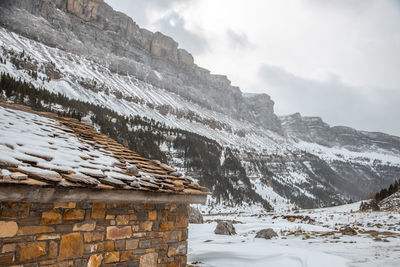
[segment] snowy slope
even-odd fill
[[[398,224],[400,217],[399,212],[353,212],[358,210],[360,202],[337,207],[314,210],[301,210],[295,213],[287,213],[283,212],[254,215],[250,213],[246,214],[214,215],[204,217],[206,222],[202,224],[191,224],[190,229],[188,257],[188,262],[194,266],[203,267],[245,266],[249,264],[256,267],[271,266],[294,267],[309,267],[330,266],[335,267],[358,266],[380,266],[384,267],[393,266],[399,266],[400,256],[398,249],[400,245],[400,228]],[[213,233],[217,224],[214,220],[235,220],[239,222],[234,224],[237,234],[232,236],[217,235]],[[255,238],[256,231],[268,228],[272,228],[279,236],[270,240]]]

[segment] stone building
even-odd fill
[[[11,106],[1,102],[0,107],[0,266],[92,266],[186,266],[186,261],[188,230],[188,211],[190,203],[204,203],[209,192],[204,188],[183,177],[172,168],[159,162],[146,159],[99,133],[91,125],[68,118],[60,118],[50,113],[38,113],[21,106]]]

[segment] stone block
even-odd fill
[[[169,248],[168,251],[168,255],[167,253],[168,257],[170,257],[174,256],[178,253],[176,253],[176,249],[174,248]]]
[[[24,218],[29,216],[29,211],[30,203],[18,202],[2,202],[0,208],[0,218]]]
[[[40,266],[45,265],[54,265],[56,261],[53,259],[52,260],[48,260],[42,261],[39,263]]]
[[[49,244],[49,250],[48,257],[51,258],[56,258],[58,253],[58,243],[54,241],[50,241]]]
[[[87,266],[88,267],[97,267],[101,265],[103,259],[103,255],[101,254],[96,254],[91,256],[90,256]]]
[[[134,249],[138,248],[139,240],[137,239],[128,239],[130,240],[126,240],[126,250],[134,250]]]
[[[24,226],[19,229],[17,233],[19,235],[32,235],[42,233],[54,232],[54,228],[49,226]]]
[[[178,228],[187,228],[189,224],[189,218],[185,216],[181,216],[177,217],[177,218],[175,226]]]
[[[76,209],[69,209],[64,211],[64,220],[83,220],[85,215],[85,211],[84,210]]]
[[[106,220],[114,220],[115,219],[115,215],[109,215],[111,214],[107,215],[106,216]]]
[[[88,261],[89,260],[85,258],[83,259],[78,259],[74,260],[74,265],[73,265],[74,267],[77,266],[87,266]]]
[[[111,240],[120,239],[126,239],[131,237],[132,235],[132,231],[130,226],[121,227],[111,226],[112,227],[107,227],[106,238],[107,239]]]
[[[41,220],[41,224],[47,225],[52,224],[60,224],[62,219],[61,212],[59,211],[54,210],[50,210],[48,211],[44,211],[42,214]]]
[[[105,215],[105,210],[106,204],[104,203],[94,203],[92,207],[92,218],[97,219],[103,219]]]
[[[116,220],[117,225],[128,225],[129,223],[129,215],[118,215],[115,220]]]
[[[84,240],[86,243],[99,242],[103,241],[104,239],[104,233],[102,232],[87,232],[89,233],[84,233]]]
[[[37,260],[47,254],[47,246],[46,242],[42,241],[38,242],[34,242],[22,243],[18,244],[16,253],[17,257],[18,262],[27,262],[35,260]]]
[[[169,231],[173,229],[174,227],[174,223],[170,221],[166,222],[161,222],[160,225],[160,230],[163,231]]]
[[[181,242],[177,244],[174,244],[174,246],[170,246],[168,250],[168,257],[178,256],[182,256],[186,255],[187,251],[187,243],[185,242]]]
[[[151,248],[152,241],[149,239],[144,239],[146,240],[141,240],[139,243],[139,248],[145,248],[143,249]]]
[[[39,214],[36,216],[32,214],[30,215],[31,216],[25,218],[19,219],[18,220],[18,224],[21,228],[21,226],[35,225],[39,225],[41,221],[41,214]],[[32,213],[32,211],[30,212]]]
[[[156,267],[157,265],[158,253],[151,253],[143,255],[140,258],[140,262],[139,267]]]
[[[5,254],[4,253],[14,252],[16,249],[16,244],[10,243],[12,244],[4,244],[2,247],[1,253]]]
[[[83,222],[74,224],[73,229],[73,231],[94,231],[96,227],[96,222],[94,221],[87,221]]]
[[[128,260],[130,260],[133,253],[132,251],[124,251],[122,252],[121,253],[120,258],[120,262],[130,261]]]
[[[157,248],[157,249],[162,247],[163,239],[159,238],[154,238],[152,239],[151,240],[151,247],[153,248]]]
[[[148,213],[144,211],[140,211],[135,214],[136,216],[136,220],[139,221],[147,221],[148,219]]]
[[[123,240],[119,240],[115,241],[116,250],[121,251],[121,250],[125,250],[125,246],[126,246],[125,240],[121,239]]]
[[[60,239],[60,234],[44,234],[37,236],[37,240],[53,240]]]
[[[151,231],[152,229],[153,222],[149,221],[144,221],[146,222],[140,222],[139,226],[139,230],[142,231]]]
[[[114,250],[115,246],[113,241],[109,241],[105,242],[105,249],[106,251],[110,251]]]
[[[102,253],[100,252],[104,252],[105,248],[105,247],[104,243],[98,243],[97,250],[97,252]]]
[[[146,236],[146,233],[142,232],[138,233],[134,233],[133,232],[132,237],[137,238],[143,237]]]
[[[133,260],[126,262],[127,265],[125,266],[134,267],[139,267],[139,260]]]
[[[3,254],[1,255],[0,256],[0,266],[9,266],[13,264],[14,260],[14,254]]]
[[[98,219],[96,220],[97,226],[108,226],[110,225],[109,221],[108,221],[104,219]]]
[[[119,252],[106,252],[104,255],[104,261],[106,264],[111,263],[119,262],[120,257]]]
[[[60,243],[59,258],[58,258],[60,261],[68,259],[72,259],[81,257],[83,254],[83,242],[82,235],[79,233],[73,233],[62,236]]]
[[[89,244],[84,244],[84,254],[91,254],[97,252],[98,252],[98,247],[100,246],[96,243],[91,243]]]
[[[17,234],[18,230],[18,226],[16,222],[10,221],[0,221],[0,238],[11,237],[15,236]]]
[[[155,249],[153,248],[149,248],[145,250],[145,252],[146,254],[155,252]]]
[[[139,230],[139,225],[133,225],[132,228],[133,233],[134,232],[138,232]]]
[[[73,226],[72,224],[63,224],[59,225],[56,225],[56,232],[61,233],[68,233],[72,232]]]
[[[153,221],[157,220],[157,212],[156,210],[152,210],[148,212],[148,219]]]
[[[57,263],[53,265],[50,266],[53,267],[70,267],[81,266],[79,265],[74,265],[74,262],[72,261],[65,261],[63,262]],[[26,267],[25,265],[24,267]]]

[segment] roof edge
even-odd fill
[[[84,202],[127,203],[132,203],[175,204],[206,204],[207,195],[170,194],[168,193],[159,193],[143,191],[123,190],[104,190],[84,188],[61,188],[34,186],[19,185],[19,186],[5,184],[0,186],[0,202],[7,202],[11,201],[20,202],[37,202],[41,203],[64,202]]]

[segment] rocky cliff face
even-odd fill
[[[396,153],[400,153],[400,138],[383,133],[359,131],[349,127],[337,126],[332,127],[323,121],[318,117],[303,117],[298,113],[287,116],[281,116],[282,127],[287,136],[296,140],[304,141],[318,144],[329,147],[342,147],[352,151],[362,151],[366,149],[375,149],[376,151],[383,150],[390,150]]]
[[[178,43],[171,38],[158,32],[153,33],[145,29],[141,29],[133,20],[124,14],[115,11],[102,0],[5,0],[0,2],[0,22],[4,27],[50,46],[87,56],[108,67],[113,71],[124,75],[128,74],[154,85],[179,94],[194,102],[214,110],[256,123],[266,128],[276,131],[281,132],[279,121],[273,111],[273,102],[267,97],[262,97],[266,102],[260,102],[260,98],[245,99],[239,89],[233,86],[226,76],[212,74],[207,70],[195,65],[192,55],[185,50],[178,48]],[[254,102],[258,107],[256,116],[252,112]]]

